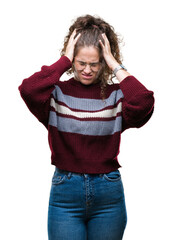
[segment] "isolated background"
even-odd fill
[[[50,152],[47,139],[47,131],[28,110],[18,92],[18,87],[24,78],[28,77],[40,69],[42,65],[49,65],[58,60],[64,37],[73,19],[84,14],[93,14],[101,17],[108,22],[123,36],[125,44],[122,48],[124,63],[130,73],[136,77],[149,89],[154,91],[156,100],[154,113],[150,121],[140,129],[130,129],[123,133],[121,143],[119,161],[122,166],[121,170],[125,191],[128,216],[128,223],[123,240],[151,240],[156,239],[173,240],[172,224],[173,206],[172,208],[173,199],[172,188],[173,178],[172,129],[172,88],[173,84],[172,69],[173,40],[172,25],[173,20],[172,13],[172,1],[147,0],[143,1],[135,0],[96,1],[90,0],[86,1],[30,0],[10,0],[0,2],[0,34],[0,67],[1,71],[0,90],[0,108],[1,112],[0,125],[1,146],[0,157],[0,239],[7,240],[11,239],[26,240],[47,240],[47,213],[50,187],[54,167],[50,163]]]

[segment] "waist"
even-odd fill
[[[69,171],[57,168],[56,166],[55,168],[55,172],[59,173],[60,174],[66,175],[68,177],[66,178],[71,178],[72,175],[77,176],[83,176],[84,178],[95,177],[103,177],[103,176],[113,172],[117,172],[120,173],[118,169],[116,169],[116,170],[103,173],[81,173]]]

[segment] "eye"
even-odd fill
[[[82,66],[85,66],[87,64],[85,62],[81,62],[81,61],[78,63]]]
[[[91,67],[97,67],[98,65],[98,63],[91,63]]]
[[[91,68],[98,68],[99,66],[99,62],[94,62],[96,63],[92,63],[90,64]]]

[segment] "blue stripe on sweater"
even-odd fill
[[[57,112],[50,111],[49,121],[49,125],[56,127],[59,131],[72,133],[76,133],[80,134],[85,135],[99,136],[112,135],[116,132],[117,132],[121,131],[122,119],[121,115],[114,120],[108,121],[81,121],[69,118],[61,117],[57,116],[56,113]]]
[[[120,98],[123,98],[123,94],[121,90],[121,89],[116,90],[112,92],[110,96],[104,101],[101,99],[94,99],[80,98],[74,97],[67,95],[64,94],[58,86],[56,86],[56,87],[52,93],[55,99],[64,103],[71,108],[80,110],[91,111],[95,111],[100,110],[104,108],[109,106],[113,106],[116,102],[117,103]]]

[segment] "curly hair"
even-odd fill
[[[86,16],[82,16],[78,17],[70,27],[67,35],[64,40],[64,45],[62,50],[61,51],[61,56],[65,55],[66,48],[70,37],[73,31],[76,29],[76,37],[78,33],[82,33],[80,37],[75,46],[74,53],[74,58],[77,54],[78,50],[82,47],[89,46],[93,46],[97,48],[99,52],[101,66],[102,66],[99,77],[100,81],[101,91],[101,95],[102,99],[105,99],[105,95],[106,87],[108,83],[108,80],[112,80],[112,71],[108,66],[105,61],[102,53],[102,49],[100,44],[99,41],[100,39],[104,44],[104,41],[101,34],[105,33],[109,41],[111,49],[112,54],[117,61],[117,62],[121,64],[122,62],[122,56],[121,58],[119,43],[121,42],[119,38],[118,34],[116,34],[113,27],[109,24],[99,17],[95,17],[90,15],[84,15]],[[74,67],[73,67],[67,71],[67,74],[72,74],[70,73],[74,72]]]

